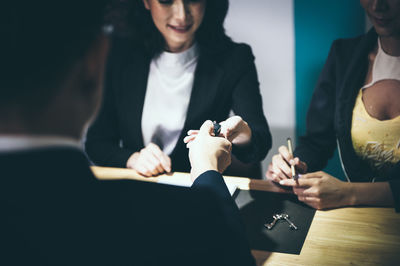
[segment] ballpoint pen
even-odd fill
[[[296,171],[295,166],[291,164],[291,169],[292,177],[297,183],[298,181],[298,175]],[[289,153],[293,158],[293,150],[291,138],[287,138],[287,141]]]

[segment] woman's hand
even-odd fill
[[[251,140],[252,132],[246,121],[245,121],[239,116],[233,116],[224,121],[219,123],[221,126],[220,137],[224,137],[228,140],[233,144],[238,145],[244,145],[249,144]],[[199,131],[197,130],[189,130],[188,135],[184,139],[184,143],[188,143],[194,140]]]
[[[267,179],[277,182],[287,179],[292,177],[291,169],[291,165],[294,165],[299,173],[307,173],[307,166],[305,162],[301,162],[299,158],[294,158],[289,152],[288,148],[285,146],[281,146],[279,149],[279,154],[273,156],[272,161],[269,165],[266,175]]]
[[[238,145],[246,145],[250,143],[252,135],[252,132],[246,121],[245,121],[239,116],[233,116],[222,122],[220,122],[221,127],[221,131],[220,135],[224,136],[227,139],[233,144]]]
[[[354,201],[350,183],[344,182],[324,172],[320,171],[318,172],[301,175],[297,181],[290,179],[281,180],[279,183],[284,186],[292,186],[294,194],[296,194],[299,200],[316,209],[321,209],[334,208],[352,205]]]
[[[171,159],[155,144],[151,143],[138,152],[131,155],[127,162],[127,167],[136,170],[140,174],[148,177],[171,171]]]

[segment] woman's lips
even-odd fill
[[[179,33],[185,33],[189,31],[192,25],[182,26],[177,26],[169,25],[167,26],[176,32]]]
[[[388,25],[389,23],[390,25],[391,19],[381,18],[373,17],[373,19],[376,23],[379,26],[384,27]]]

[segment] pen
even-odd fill
[[[298,182],[297,179],[298,181],[298,176],[296,172],[295,166],[293,165],[291,165],[292,178],[297,182]],[[289,153],[293,158],[293,151],[291,138],[287,138],[287,142],[289,151]]]

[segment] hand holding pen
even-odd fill
[[[288,140],[288,147],[282,145],[279,149],[279,154],[277,154],[272,157],[272,161],[269,166],[266,175],[267,179],[277,182],[287,179],[297,178],[299,173],[301,174],[307,172],[307,166],[305,162],[300,161],[300,159],[293,156],[292,144],[290,140]]]
[[[290,163],[291,171],[291,176],[296,182],[298,185],[298,179],[299,177],[294,164],[293,163],[291,159],[289,162]],[[287,138],[288,148],[289,154],[293,159],[293,151],[291,138]]]

